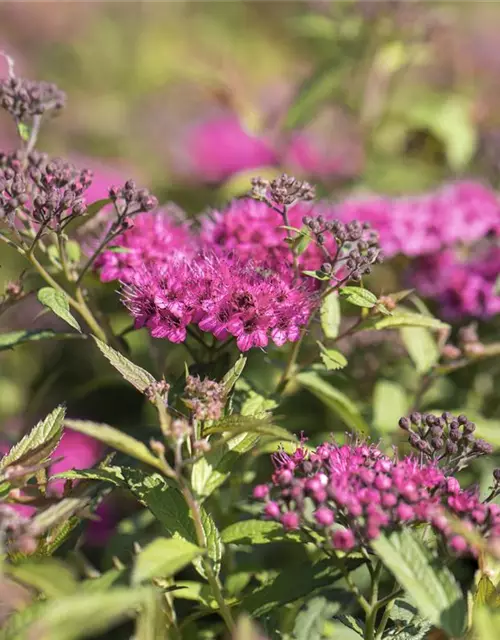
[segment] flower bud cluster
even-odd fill
[[[399,426],[409,434],[408,438],[411,446],[417,451],[423,459],[436,464],[448,475],[453,474],[469,465],[471,461],[481,456],[491,454],[493,450],[492,446],[483,440],[475,437],[476,425],[467,419],[465,415],[454,416],[446,411],[440,416],[415,412],[408,417],[402,417],[399,422]]]
[[[363,276],[371,273],[372,265],[383,262],[383,255],[378,243],[378,233],[372,229],[369,223],[361,223],[355,219],[345,225],[338,220],[325,220],[323,214],[315,217],[305,216],[302,221],[310,230],[316,242],[323,250],[325,258],[320,271],[338,281],[345,282],[349,280],[360,281]]]
[[[276,206],[290,207],[301,201],[306,202],[313,200],[315,196],[315,189],[307,182],[299,180],[295,177],[282,174],[281,176],[271,181],[258,177],[251,179],[252,186],[251,195],[256,198],[264,201]]]
[[[24,164],[18,152],[10,154],[0,154],[0,215],[12,217],[19,209],[34,222],[55,229],[63,227],[72,217],[84,215],[87,210],[84,194],[86,190],[92,185],[93,173],[87,169],[78,170],[71,164],[59,159],[49,160],[45,154],[31,153]]]
[[[255,486],[252,497],[264,502],[263,512],[265,517],[281,522],[285,529],[313,528],[321,532],[328,543],[338,550],[349,551],[360,546],[366,546],[383,532],[421,523],[427,523],[443,536],[451,551],[457,554],[476,552],[465,539],[454,532],[448,514],[459,517],[466,528],[479,531],[487,538],[500,536],[500,507],[494,504],[481,503],[477,491],[462,490],[457,480],[447,474],[435,461],[409,456],[400,459],[386,456],[377,446],[358,441],[343,445],[324,443],[311,452],[300,446],[291,456],[281,450],[272,456],[274,471],[271,483]]]
[[[224,409],[226,396],[223,384],[207,378],[202,380],[197,376],[188,375],[186,379],[184,403],[188,406],[192,413],[194,419],[202,421],[207,420],[217,420],[221,418]]]
[[[144,188],[137,188],[135,181],[131,180],[127,180],[123,187],[113,186],[109,188],[109,197],[114,204],[120,217],[132,216],[144,212],[150,211],[157,207],[158,203],[157,198]],[[124,229],[132,227],[125,224]]]
[[[66,94],[58,88],[55,84],[46,82],[39,82],[17,77],[10,77],[0,81],[0,107],[7,111],[17,122],[21,122],[33,117],[42,115],[49,111],[59,112],[65,105],[66,101]]]

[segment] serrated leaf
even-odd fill
[[[244,370],[247,360],[248,359],[241,354],[238,359],[231,369],[225,375],[221,382],[223,386],[225,394],[228,395],[231,391]]]
[[[410,403],[405,390],[402,386],[392,381],[380,379],[375,386],[373,402],[374,414],[374,425],[378,431],[382,434],[394,432],[398,429],[398,422],[401,417],[406,415],[409,408]]]
[[[72,333],[58,332],[51,329],[41,329],[39,330],[22,330],[0,334],[0,351],[11,349],[24,343],[48,339],[60,339],[85,338],[86,336]]]
[[[438,361],[440,357],[440,353],[435,340],[428,329],[421,327],[406,327],[401,329],[401,336],[406,349],[416,368],[417,372],[423,374],[428,372],[430,368],[434,366]]]
[[[365,308],[373,308],[377,303],[377,296],[368,290],[361,287],[353,286],[347,286],[340,289],[339,293],[351,304]]]
[[[233,523],[224,529],[221,533],[222,541],[226,544],[256,545],[267,544],[271,542],[287,540],[298,541],[302,538],[297,532],[287,533],[281,524],[277,522],[261,520],[245,520],[245,521]]]
[[[307,227],[303,227],[303,228],[299,230],[298,235],[293,239],[292,246],[295,255],[299,256],[303,254],[306,250],[311,242],[312,238]]]
[[[44,287],[38,291],[37,296],[40,303],[49,309],[68,324],[81,333],[81,328],[79,324],[72,314],[71,314],[67,295],[66,294],[51,287]]]
[[[37,423],[37,425],[15,445],[11,449],[0,461],[0,469],[4,469],[8,466],[13,464],[34,465],[48,458],[57,446],[62,436],[63,422],[65,414],[65,407],[59,406],[53,411],[43,420]]]
[[[156,383],[155,378],[147,371],[141,367],[133,363],[120,353],[94,336],[92,336],[101,352],[107,359],[110,363],[122,376],[126,380],[141,392],[144,392],[147,388]]]
[[[340,305],[338,295],[332,293],[325,298],[321,304],[320,315],[321,327],[326,338],[331,339],[335,339],[339,335],[339,331],[341,316]]]
[[[15,565],[5,565],[4,570],[17,581],[35,589],[40,592],[48,598],[68,595],[76,590],[78,585],[74,574],[67,565],[59,559],[53,558],[44,558],[31,560]]]
[[[242,416],[237,414],[233,414],[220,419],[215,422],[204,430],[204,435],[208,435],[218,433],[228,433],[236,435],[248,432],[262,435],[266,435],[285,440],[290,441],[296,440],[296,437],[285,429],[281,427],[274,425],[269,422],[269,417],[260,418],[256,418],[249,416]]]
[[[434,330],[438,330],[448,328],[449,325],[433,317],[421,314],[408,312],[402,313],[397,313],[397,309],[391,317],[385,317],[374,322],[370,328],[374,328],[378,330],[405,327],[422,327]]]
[[[432,627],[431,623],[420,615],[416,607],[410,602],[402,598],[397,598],[391,610],[391,620],[395,625],[388,634],[388,638],[393,638],[399,640],[424,640]]]
[[[307,389],[327,406],[348,426],[356,431],[365,435],[369,435],[369,428],[355,403],[347,396],[342,392],[332,386],[317,374],[312,372],[305,372],[297,375],[296,379],[299,384]]]
[[[203,554],[204,550],[197,546],[183,539],[169,538],[158,537],[149,544],[139,553],[135,559],[134,566],[132,573],[132,584],[134,585],[157,578],[165,578],[173,576],[179,571],[188,565],[197,557]]]
[[[149,465],[158,469],[162,469],[161,463],[147,447],[143,443],[111,426],[103,423],[95,423],[90,421],[80,420],[65,420],[65,426],[77,432],[82,433],[98,440],[109,446]]]
[[[410,595],[420,613],[433,624],[443,629],[452,636],[461,636],[465,628],[467,613],[467,607],[460,587],[450,570],[439,561],[433,562],[424,546],[408,528],[386,535],[382,534],[371,544],[374,550],[399,583]]]
[[[303,609],[298,614],[295,620],[293,631],[293,640],[320,640],[324,637],[323,634],[325,622],[333,617],[339,611],[342,606],[342,602],[332,602],[321,596],[318,596],[308,601]]]
[[[120,466],[112,466],[110,467],[96,468],[83,470],[75,469],[67,471],[51,476],[51,479],[86,480],[92,480],[108,482],[117,486],[123,486],[125,482]]]
[[[106,631],[120,622],[136,615],[137,608],[144,604],[145,600],[153,590],[150,588],[143,587],[134,589],[128,588],[115,588],[106,593],[77,593],[73,595],[52,600],[41,610],[38,619],[30,625],[27,637],[35,637],[39,640],[77,640],[81,638],[91,637]]]
[[[339,351],[334,349],[329,349],[324,346],[321,342],[317,341],[317,343],[320,349],[320,355],[321,359],[327,370],[338,370],[344,368],[348,364],[347,360],[343,354]]]

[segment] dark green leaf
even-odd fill
[[[459,585],[450,571],[440,560],[432,561],[426,549],[417,538],[415,533],[406,528],[401,531],[396,531],[387,536],[383,534],[371,544],[386,566],[393,574],[399,583],[411,597],[422,616],[426,618],[433,624],[443,629],[452,636],[461,636],[465,628],[467,613],[467,607]]]
[[[299,373],[296,378],[299,383],[317,397],[336,414],[337,414],[346,425],[358,432],[369,435],[369,428],[355,403],[343,393],[321,378],[318,374],[311,372]]]
[[[293,630],[293,640],[322,640],[325,622],[333,617],[340,609],[344,604],[341,602],[332,602],[321,596],[318,596],[308,601],[303,609],[298,614],[296,618]]]
[[[51,310],[59,317],[78,331],[81,332],[81,328],[79,324],[72,314],[71,314],[67,295],[66,294],[51,287],[44,287],[38,291],[37,297],[40,303]]]

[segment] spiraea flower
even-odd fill
[[[221,417],[225,404],[226,395],[223,384],[207,378],[202,380],[197,376],[187,376],[185,387],[185,395],[184,402],[189,408],[195,420],[217,420]]]
[[[19,123],[35,116],[40,116],[49,111],[59,112],[64,106],[66,101],[66,94],[62,91],[53,83],[34,81],[22,78],[13,76],[0,80],[0,107],[4,109]]]
[[[497,281],[500,270],[500,249],[494,245],[482,249],[480,248],[469,257],[462,256],[459,251],[452,249],[419,259],[411,268],[409,282],[422,294],[436,300],[440,306],[443,317],[450,319],[457,319],[469,317],[488,318],[500,312],[500,296],[497,290]]]
[[[257,198],[269,203],[273,206],[280,207],[290,207],[299,202],[308,202],[313,200],[315,196],[315,188],[307,182],[285,174],[281,174],[278,178],[271,180],[264,179],[260,177],[252,178],[252,189],[251,193],[253,197]]]
[[[333,216],[345,222],[357,219],[369,222],[379,231],[381,246],[388,257],[398,254],[413,257],[432,254],[441,249],[459,243],[470,245],[482,238],[491,231],[499,230],[500,207],[497,195],[480,183],[469,181],[464,181],[445,185],[433,192],[416,196],[393,198],[377,196],[348,199],[335,206]]]
[[[147,327],[153,337],[166,338],[172,342],[183,342],[186,338],[188,324],[194,324],[202,331],[211,333],[219,340],[224,340],[231,336],[235,337],[239,350],[246,351],[253,347],[266,347],[270,339],[279,346],[289,341],[296,341],[299,337],[301,327],[307,323],[315,303],[311,293],[300,284],[292,284],[288,278],[258,262],[241,262],[236,257],[222,256],[206,252],[189,259],[182,255],[172,255],[171,259],[160,265],[156,264],[134,274],[130,283],[124,289],[124,301],[135,320],[136,328]]]
[[[131,282],[134,274],[139,268],[157,265],[169,260],[173,251],[189,255],[193,254],[197,242],[185,223],[177,223],[167,208],[158,211],[142,213],[134,217],[132,225],[115,238],[111,244],[98,257],[94,264],[94,268],[98,270],[101,280],[106,283],[117,279],[124,283]]]
[[[480,501],[477,490],[463,490],[453,473],[476,457],[491,450],[487,444],[470,438],[472,424],[462,415],[456,421],[446,414],[445,417],[424,416],[423,436],[410,431],[410,440],[420,453],[400,458],[396,455],[386,456],[378,446],[361,441],[353,441],[347,444],[324,443],[314,450],[307,450],[302,443],[291,456],[280,450],[272,456],[274,471],[271,483],[256,486],[253,493],[255,499],[264,501],[263,513],[265,517],[281,522],[285,529],[313,528],[323,533],[326,542],[338,550],[347,551],[360,546],[367,546],[383,532],[420,523],[427,523],[440,533],[454,553],[474,552],[469,543],[454,532],[449,515],[459,517],[466,528],[477,530],[487,538],[500,535],[500,509],[496,505]],[[413,415],[411,419],[402,419],[402,426],[407,430],[420,416]],[[433,428],[437,434],[438,425],[441,430],[439,435],[431,435]],[[448,444],[457,445],[453,453]]]
[[[235,116],[229,115],[210,119],[192,127],[187,136],[186,146],[190,168],[190,174],[209,183],[216,183],[221,182],[242,171],[267,166],[277,165],[278,157],[271,144],[264,138],[246,130]]]
[[[158,200],[146,188],[138,188],[134,180],[128,179],[122,187],[111,186],[109,190],[109,197],[114,204],[120,216],[131,216],[155,209],[158,204]]]

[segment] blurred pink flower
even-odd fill
[[[306,175],[312,178],[325,179],[337,175],[342,175],[344,166],[343,159],[331,148],[322,148],[321,142],[313,140],[312,137],[302,132],[295,132],[292,137],[290,143],[285,152],[283,162],[285,166],[290,168],[290,172]]]
[[[458,319],[466,317],[488,318],[500,312],[500,297],[496,289],[496,285],[500,271],[500,247],[491,247],[477,255],[462,259],[457,251],[452,249],[419,259],[412,267],[410,280],[420,293],[436,300],[441,306],[441,311],[444,317],[451,319]]]
[[[241,171],[277,164],[277,155],[271,143],[265,139],[245,130],[235,115],[227,115],[210,119],[192,127],[189,132],[185,143],[189,157],[190,171],[194,176],[207,182],[220,182]]]

